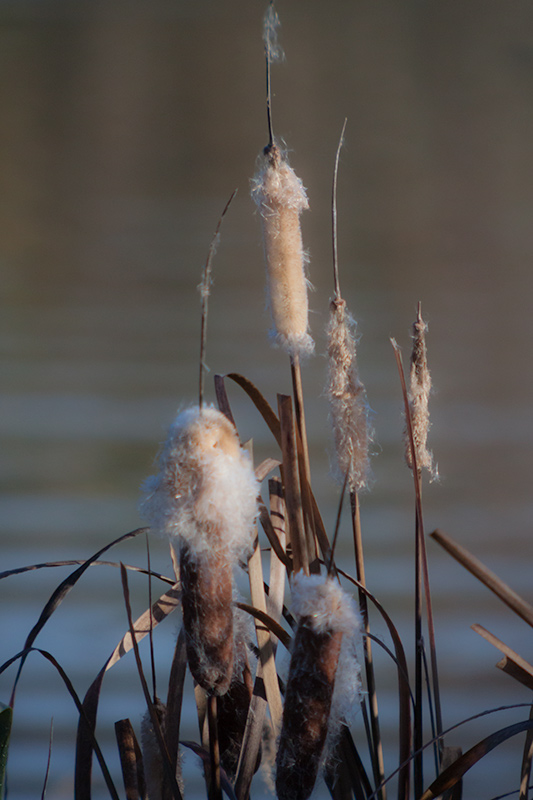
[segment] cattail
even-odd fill
[[[165,772],[161,750],[153,725],[150,713],[147,711],[141,720],[141,743],[143,758],[143,764],[147,795],[150,800],[161,800],[164,796]],[[165,731],[166,711],[166,706],[157,698],[154,706],[161,729]],[[180,760],[177,761],[176,779],[179,787],[183,791],[183,781]]]
[[[335,460],[335,471],[341,480],[348,476],[348,487],[350,491],[358,491],[367,487],[370,473],[369,447],[371,439],[371,433],[369,423],[369,412],[365,388],[358,376],[356,353],[355,322],[347,310],[345,301],[338,297],[330,303],[330,319],[326,331],[328,339],[328,379],[326,391],[330,406],[330,417],[333,431]]]
[[[233,583],[232,568],[239,560],[246,561],[251,551],[254,535],[253,524],[257,509],[258,484],[249,457],[241,448],[235,429],[223,414],[215,409],[194,407],[179,414],[170,429],[169,435],[159,458],[159,473],[145,483],[146,498],[140,508],[154,530],[168,536],[179,551],[183,617],[189,666],[196,681],[210,694],[222,695],[229,689],[233,673],[234,649],[233,624]]]
[[[314,348],[314,343],[308,332],[308,303],[305,270],[306,255],[303,248],[300,221],[300,213],[309,207],[305,190],[301,182],[276,144],[271,144],[265,148],[260,168],[252,183],[252,194],[261,215],[267,278],[269,305],[274,327],[271,333],[276,342],[292,356],[302,356],[310,354]]]
[[[430,426],[429,411],[429,397],[431,389],[431,378],[427,362],[427,350],[425,338],[427,327],[421,315],[421,309],[419,304],[416,322],[413,323],[413,346],[411,358],[410,377],[410,387],[408,395],[414,446],[416,454],[416,460],[418,469],[426,468],[431,474],[433,478],[437,477],[438,471],[433,462],[433,454],[427,449],[427,439]],[[407,429],[405,436],[405,455],[408,466],[412,469],[413,465],[411,446]]]
[[[244,612],[236,612],[235,657],[234,672],[231,684],[227,693],[219,698],[217,714],[220,755],[221,764],[230,779],[234,778],[236,774],[251,700],[253,692],[253,679],[250,664],[250,652],[246,639],[251,638],[252,631],[248,627],[249,618],[244,618]],[[255,770],[259,768],[262,755],[259,751]]]
[[[359,666],[354,650],[361,637],[361,621],[352,600],[332,577],[306,576],[301,571],[292,578],[293,607],[298,620],[285,695],[282,729],[277,757],[276,787],[279,800],[306,800],[312,792],[319,769],[336,739],[343,717],[350,711],[360,691]]]

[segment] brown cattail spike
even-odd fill
[[[341,481],[348,475],[348,487],[350,491],[358,491],[367,487],[370,473],[369,447],[371,439],[368,407],[365,388],[358,376],[356,354],[355,323],[348,311],[344,299],[337,298],[330,303],[330,318],[326,333],[328,338],[328,379],[326,391],[330,406],[330,417],[333,430],[335,453],[335,471]]]
[[[298,627],[294,641],[288,681],[286,687],[282,729],[277,757],[276,788],[279,800],[306,800],[312,793],[320,767],[331,744],[335,741],[341,719],[348,712],[359,694],[359,665],[355,657],[354,648],[361,635],[361,622],[350,597],[344,593],[336,580],[315,575],[306,576],[301,572],[294,576],[292,583],[294,610],[298,618]]]
[[[438,471],[433,462],[433,454],[427,449],[427,439],[430,426],[429,411],[429,398],[432,384],[427,362],[427,350],[425,336],[427,325],[422,318],[420,303],[418,307],[417,318],[413,325],[413,343],[410,372],[410,386],[408,395],[414,446],[416,455],[416,462],[418,470],[427,469],[434,480],[438,475]],[[405,451],[407,464],[412,470],[413,461],[409,437],[406,431],[405,439],[406,443]]]
[[[272,334],[275,341],[292,355],[308,355],[314,350],[314,343],[308,332],[308,304],[305,265],[306,258],[303,247],[300,223],[300,213],[309,207],[305,189],[277,145],[273,144],[266,147],[260,165],[259,171],[252,183],[252,195],[258,207],[262,221],[269,304],[274,326]]]
[[[232,679],[234,654],[232,597],[233,591],[231,565],[226,558],[216,552],[218,543],[214,539],[212,553],[193,554],[188,546],[182,547],[180,555],[180,578],[182,586],[182,605],[184,629],[186,633],[187,656],[190,670],[197,683],[210,694],[221,695],[228,691]]]

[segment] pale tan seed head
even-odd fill
[[[300,213],[309,207],[306,193],[301,180],[297,177],[276,144],[266,148],[261,160],[258,173],[253,180],[252,194],[261,215],[269,302],[274,328],[273,335],[276,342],[292,355],[308,355],[314,350],[314,343],[308,332],[308,312],[307,281],[305,273],[306,258],[303,247],[300,223]]]
[[[427,442],[430,425],[429,406],[429,399],[432,383],[427,361],[427,350],[425,336],[427,325],[422,318],[419,306],[417,318],[413,324],[413,343],[410,372],[410,384],[408,396],[417,466],[419,470],[426,468],[434,480],[438,475],[438,470],[434,464],[433,455],[428,449]],[[412,469],[413,465],[411,446],[407,429],[405,435],[405,455],[408,466]]]
[[[370,460],[369,449],[372,436],[369,421],[369,412],[365,388],[358,375],[356,352],[355,323],[347,310],[345,301],[339,298],[331,302],[330,309],[330,317],[326,332],[328,340],[328,379],[326,391],[330,407],[330,418],[333,431],[334,443],[335,471],[342,481],[348,474],[348,486],[351,491],[367,488],[370,474]]]

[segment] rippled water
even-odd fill
[[[138,524],[138,491],[176,410],[197,395],[199,304],[196,286],[218,215],[235,186],[240,191],[225,221],[210,306],[208,358],[211,373],[243,372],[275,403],[276,393],[291,390],[286,359],[268,346],[259,227],[247,191],[256,156],[266,140],[260,2],[52,2],[2,3],[0,37],[2,112],[0,126],[2,309],[1,319],[2,569],[57,559],[82,558]],[[311,209],[303,219],[310,254],[312,326],[318,353],[304,369],[314,488],[327,526],[333,528],[338,491],[328,475],[323,330],[331,288],[329,205],[332,164],[342,121],[349,118],[339,177],[339,247],[342,289],[360,326],[359,366],[376,418],[375,486],[362,503],[368,585],[391,612],[408,643],[412,641],[413,505],[410,473],[403,466],[401,396],[389,336],[395,336],[408,354],[410,328],[419,299],[430,324],[428,341],[434,385],[431,440],[443,479],[423,489],[427,531],[441,526],[530,600],[533,428],[531,351],[533,12],[529,2],[335,2],[279,3],[286,62],[273,68],[274,126],[290,147],[293,165],[309,190]],[[530,702],[530,693],[493,668],[499,654],[469,629],[479,621],[530,660],[533,649],[528,628],[429,541],[445,725],[502,703]],[[10,764],[10,798],[40,797],[52,716],[55,729],[48,797],[71,798],[75,710],[56,674],[35,653],[27,662],[18,692]],[[113,567],[91,568],[36,641],[59,659],[82,695],[126,628],[118,571]],[[0,581],[2,661],[18,651],[51,592],[69,570],[38,570]],[[104,683],[99,732],[117,776],[112,723],[128,715],[137,726],[143,704],[132,660],[124,659]],[[515,738],[475,768],[465,784],[465,798],[489,798],[518,787],[522,742]],[[238,388],[230,393],[243,439],[253,436],[257,459],[276,452],[269,434]],[[388,763],[395,765],[395,675],[385,656],[377,655]],[[477,721],[450,735],[449,742],[468,747],[498,727],[527,717],[527,709]],[[167,620],[155,639],[163,687],[178,621]],[[145,543],[137,540],[110,552],[110,559],[145,564]],[[144,579],[131,577],[136,613],[144,610],[148,595]],[[154,566],[172,574],[164,543],[152,542]],[[203,791],[194,757],[187,757],[190,797]],[[0,701],[8,701],[14,673],[0,675]],[[194,708],[186,706],[187,736],[197,739]],[[348,526],[340,550],[352,572]]]

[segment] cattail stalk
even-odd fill
[[[179,414],[172,426],[159,459],[159,473],[147,481],[144,487],[147,495],[141,510],[155,530],[170,537],[179,550],[183,616],[189,666],[195,679],[209,695],[222,695],[230,688],[233,672],[234,648],[233,625],[233,588],[232,567],[240,560],[246,561],[253,545],[253,523],[257,510],[258,486],[250,460],[242,450],[234,427],[222,413],[212,408],[201,409],[194,407]]]
[[[334,298],[330,304],[330,319],[326,330],[328,341],[328,378],[326,393],[329,401],[334,443],[334,473],[349,489],[357,577],[362,587],[366,586],[358,492],[368,487],[370,475],[370,457],[369,448],[372,436],[369,420],[369,410],[365,388],[359,377],[356,354],[356,325],[341,295],[338,261],[337,220],[337,184],[340,155],[343,144],[347,120],[345,118],[335,157],[332,188],[332,246],[333,256]],[[385,800],[384,767],[370,633],[367,598],[365,592],[359,589],[359,606],[365,628],[364,649],[366,678],[370,716],[371,734],[369,738],[373,770],[380,800]]]
[[[282,729],[277,757],[276,787],[279,800],[307,800],[313,790],[319,769],[338,734],[340,721],[360,693],[359,668],[354,651],[354,643],[360,640],[361,624],[353,603],[334,579],[316,575],[306,576],[301,572],[294,576],[292,583],[293,605],[298,621],[286,690]]]

